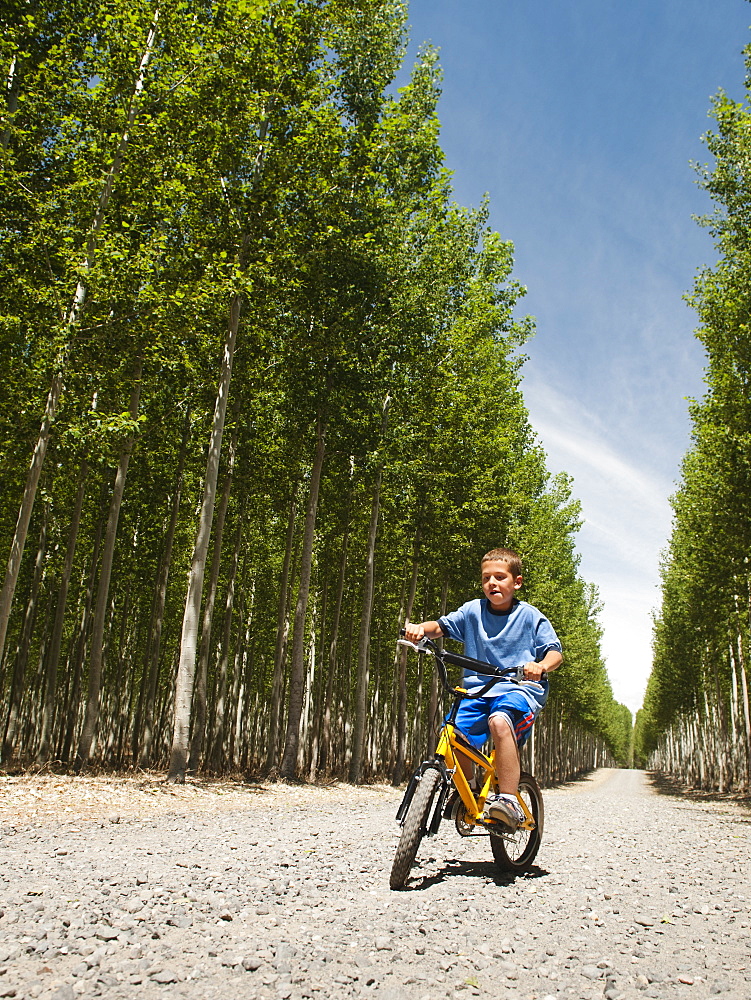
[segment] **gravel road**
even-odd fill
[[[74,999],[78,997],[246,1000],[366,996],[383,1000],[459,998],[675,998],[745,1000],[751,995],[751,837],[751,812],[738,804],[698,802],[656,793],[643,771],[600,770],[586,780],[545,792],[546,830],[535,870],[520,878],[497,873],[485,838],[460,839],[448,821],[435,839],[424,841],[412,880],[402,893],[387,889],[397,830],[393,817],[401,794],[389,787],[187,786],[181,789],[139,779],[1,778],[0,997]]]

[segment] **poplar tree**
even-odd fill
[[[715,129],[705,138],[715,166],[700,172],[701,182],[716,203],[715,213],[703,220],[713,236],[720,256],[717,266],[701,271],[690,299],[701,320],[697,335],[706,349],[705,396],[692,405],[693,444],[683,463],[680,486],[673,500],[675,524],[663,571],[663,604],[655,626],[655,656],[644,705],[637,721],[636,748],[639,758],[672,773],[687,783],[722,791],[747,787],[751,782],[751,715],[748,689],[751,589],[748,554],[751,543],[751,524],[749,444],[751,440],[751,360],[749,279],[751,272],[748,237],[751,214],[751,175],[749,169],[751,109],[747,76],[745,101],[735,102],[722,92],[713,102]],[[746,67],[751,70],[751,47],[746,48]]]

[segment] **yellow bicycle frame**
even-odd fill
[[[442,757],[465,808],[464,822],[469,826],[480,825],[484,826],[493,825],[483,815],[486,800],[495,784],[494,752],[488,757],[466,743],[457,739],[454,723],[447,722],[443,725],[435,755]],[[476,796],[471,789],[457,756],[457,751],[480,768],[485,777]],[[522,797],[517,792],[517,800],[526,818],[518,827],[527,830],[534,830],[536,825],[533,817]]]

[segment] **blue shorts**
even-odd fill
[[[510,722],[518,746],[522,747],[530,735],[535,719],[541,708],[532,710],[528,701],[520,691],[510,691],[497,697],[468,699],[463,700],[459,708],[456,719],[456,726],[473,746],[480,749],[490,737],[489,718],[495,714],[501,714],[507,717]]]

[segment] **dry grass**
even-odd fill
[[[283,783],[249,783],[238,780],[191,779],[184,784],[167,784],[162,774],[139,773],[131,776],[74,776],[47,774],[0,776],[0,825],[15,825],[27,823],[44,824],[61,821],[114,820],[121,818],[140,818],[169,814],[189,815],[271,808],[277,810],[292,802],[329,803],[386,801],[395,797],[395,790],[386,785],[352,786],[338,782],[322,785],[290,785]]]

